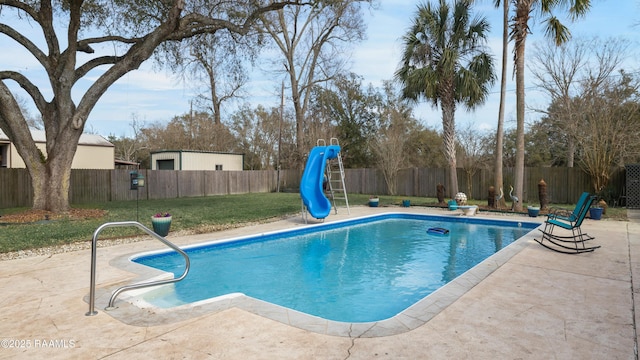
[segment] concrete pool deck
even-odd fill
[[[373,337],[354,337],[327,335],[286,324],[237,307],[215,312],[196,313],[167,321],[154,321],[154,310],[140,310],[124,319],[103,310],[106,305],[105,297],[114,287],[132,282],[138,276],[114,265],[114,260],[140,252],[164,248],[157,240],[148,240],[98,249],[96,316],[87,316],[90,269],[90,250],[0,261],[0,358],[123,359],[144,356],[149,358],[302,359],[370,359],[374,358],[483,359],[506,358],[549,359],[637,359],[636,308],[640,269],[640,224],[631,215],[629,222],[585,220],[583,230],[596,237],[595,243],[603,246],[592,253],[569,255],[552,252],[534,242],[535,233],[528,235],[522,248],[478,283],[418,327],[396,335]],[[275,222],[209,234],[179,237],[169,236],[169,240],[181,246],[212,240],[229,238],[304,225],[299,216]],[[382,208],[352,207],[350,216],[341,208],[338,215],[330,214],[327,222],[387,211],[448,214],[440,210],[421,208]],[[492,215],[480,212],[479,217],[530,221],[529,217]]]

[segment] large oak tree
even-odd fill
[[[71,166],[78,142],[90,113],[103,94],[120,78],[138,68],[164,44],[223,29],[242,35],[246,34],[256,19],[267,12],[282,9],[289,5],[302,5],[302,1],[241,0],[237,1],[169,0],[147,2],[100,0],[50,0],[34,1],[0,0],[0,34],[9,38],[33,57],[46,74],[49,86],[38,85],[23,72],[14,70],[0,70],[0,127],[14,143],[18,152],[25,162],[32,181],[34,208],[60,212],[68,210]],[[32,139],[27,120],[9,86],[10,81],[17,83],[29,96],[42,117],[46,134],[46,155],[40,152]],[[80,97],[72,96],[73,88],[92,71],[98,69],[103,70]],[[28,38],[17,29],[25,24],[38,29],[42,36],[37,39]]]

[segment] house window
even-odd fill
[[[216,164],[215,166],[215,170],[221,170],[219,171],[223,170],[223,165],[221,164]]]

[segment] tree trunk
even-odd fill
[[[501,84],[499,110],[496,137],[496,146],[494,167],[495,179],[494,196],[499,190],[504,188],[503,181],[503,147],[504,125],[504,118],[506,95],[507,71],[508,43],[508,17],[509,1],[503,0],[503,38],[502,61]],[[503,197],[499,199],[489,199],[494,208],[502,208],[506,207],[505,199]]]
[[[288,64],[287,68],[291,87],[291,93],[295,116],[296,122],[296,152],[293,157],[294,165],[301,168],[305,165],[303,161],[306,150],[305,143],[304,122],[305,116],[301,98],[300,86],[294,70],[293,54],[288,54],[287,57]]]
[[[63,213],[69,211],[69,200],[70,178],[71,172],[70,161],[68,166],[60,161],[55,164],[49,163],[43,165],[38,171],[32,172],[33,200],[33,209],[47,210],[58,213]]]
[[[4,77],[0,84],[0,127],[14,143],[18,152],[25,162],[30,175],[34,191],[34,208],[60,212],[69,210],[69,186],[72,161],[82,132],[90,112],[101,97],[114,83],[128,73],[139,68],[141,64],[152,56],[160,44],[166,41],[177,41],[204,33],[213,33],[218,30],[227,29],[239,35],[245,35],[256,20],[266,12],[281,9],[288,3],[271,3],[256,7],[247,14],[243,22],[240,17],[238,25],[229,20],[194,21],[198,14],[191,14],[180,18],[185,5],[184,1],[167,2],[158,13],[163,15],[157,19],[158,25],[150,25],[149,32],[136,34],[134,39],[121,38],[107,30],[104,35],[98,33],[87,39],[78,39],[78,33],[86,31],[82,19],[92,14],[83,15],[84,7],[82,1],[70,1],[52,6],[51,2],[44,1],[32,6],[23,2],[8,3],[7,7],[18,9],[34,16],[34,25],[40,25],[48,50],[39,49],[26,38],[17,41],[42,64],[50,82],[50,88],[45,89],[46,97],[41,93],[40,89],[20,73],[13,71],[3,71]],[[14,80],[29,94],[42,116],[46,134],[46,156],[39,151],[32,138],[25,119],[12,93],[3,83],[8,79]],[[124,54],[111,56],[100,54],[90,60],[82,53],[83,64],[77,65],[77,54],[81,52],[93,53],[92,44],[102,44],[102,36],[112,36],[120,38],[114,41],[129,45]],[[71,94],[74,85],[93,69],[100,66],[109,66],[75,102]],[[53,18],[62,13],[62,22],[69,24],[63,40],[59,41],[52,24],[60,21]],[[62,51],[59,47],[63,43],[69,47]],[[9,26],[4,32],[11,34]],[[93,10],[98,11],[102,8],[98,6]]]
[[[72,161],[78,146],[56,146],[55,144],[65,143],[77,144],[82,130],[78,130],[67,127],[57,134],[55,139],[50,135],[47,144],[47,155],[42,154],[45,160],[31,158],[25,162],[30,173],[33,191],[33,209],[46,210],[58,213],[63,213],[69,211],[69,193]]]
[[[453,198],[458,193],[457,172],[456,152],[455,143],[455,120],[454,116],[455,112],[455,104],[453,100],[443,100],[441,104],[443,116],[442,123],[443,121],[443,143],[445,156],[447,160],[449,169],[449,184],[448,188],[450,193],[450,197]]]
[[[300,106],[299,97],[298,95],[296,101],[296,97],[294,97],[294,105],[296,121],[296,153],[294,157],[294,161],[301,169],[304,165],[303,161],[305,152],[306,152],[304,130],[304,118],[305,118],[302,107]]]
[[[212,70],[206,69],[209,73],[209,79],[211,86],[211,95],[212,109],[214,120],[214,125],[221,125],[221,115],[220,113],[221,109],[221,101],[218,96],[216,83],[215,72]]]
[[[72,164],[82,130],[68,126],[61,129],[57,132],[53,131],[48,131],[47,148],[46,160],[38,164],[29,172],[37,175],[32,177],[32,183],[34,191],[34,200],[33,208],[36,209],[48,210],[54,212],[66,212],[70,209],[69,202],[69,195],[71,171]],[[70,98],[63,102],[57,107],[64,110],[59,116],[72,118],[72,111],[71,100]],[[61,146],[61,144],[76,144],[76,146]],[[48,120],[49,125],[54,121]]]
[[[516,72],[516,108],[517,117],[516,138],[516,152],[514,182],[515,193],[519,201],[514,204],[514,211],[522,211],[522,205],[524,182],[524,162],[525,158],[524,125],[525,108],[524,79],[524,46],[517,49]]]
[[[567,167],[572,168],[574,167],[575,151],[575,142],[573,138],[573,134],[572,133],[569,137],[567,144]]]
[[[516,88],[516,115],[517,119],[516,136],[516,153],[514,183],[515,193],[519,201],[514,203],[513,209],[516,211],[522,211],[522,206],[524,183],[524,164],[525,150],[524,133],[525,111],[525,79],[524,75],[525,67],[525,43],[528,30],[527,22],[528,23],[531,2],[517,2],[516,7],[515,34],[516,32],[515,47]]]

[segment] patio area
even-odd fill
[[[396,335],[373,337],[334,336],[328,331],[311,331],[295,326],[295,319],[276,321],[239,307],[218,311],[183,313],[170,321],[159,321],[154,310],[140,310],[125,319],[103,310],[106,304],[104,296],[115,287],[132,282],[137,276],[116,266],[118,259],[140,252],[164,248],[158,241],[150,240],[98,248],[96,316],[87,316],[90,272],[90,250],[4,261],[0,261],[0,341],[0,359],[17,358],[80,359],[126,359],[139,357],[141,353],[150,358],[231,359],[414,359],[418,358],[439,359],[637,359],[636,307],[640,268],[640,216],[633,211],[629,222],[584,220],[583,230],[596,237],[595,244],[603,246],[592,253],[573,255],[558,254],[544,248],[533,240],[540,232],[529,234],[520,250],[489,275],[417,328]],[[184,245],[306,225],[299,216],[275,222],[209,234],[179,237],[169,235],[168,239],[179,245]],[[443,210],[414,207],[406,208],[382,208],[352,207],[350,216],[344,208],[326,218],[333,221],[386,211],[449,214]],[[530,221],[529,217],[480,214],[481,217]]]

